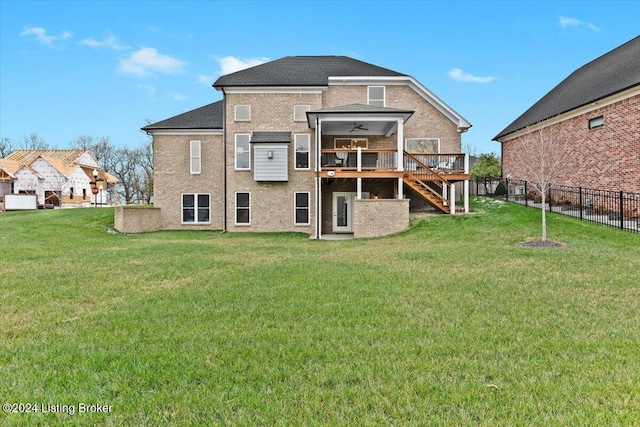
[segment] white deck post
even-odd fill
[[[360,172],[361,172],[362,168],[362,147],[357,147],[357,171]]]
[[[456,212],[456,208],[455,203],[456,205],[455,197],[456,195],[455,184],[451,183],[450,197],[451,195],[450,202],[450,214],[454,216]]]
[[[469,181],[467,178],[464,182],[463,189],[464,211],[465,213],[469,213]],[[468,175],[469,173],[469,152],[465,153],[464,166],[464,173]]]
[[[403,150],[404,145],[403,136],[403,123],[404,123],[402,119],[398,119],[397,124],[397,166],[396,171],[404,171],[403,164],[403,154],[404,148]]]
[[[401,200],[404,198],[403,193],[403,180],[402,178],[398,178],[398,187],[397,191],[398,195],[398,199]]]
[[[363,178],[359,177],[357,179],[357,198],[358,200],[362,199],[362,179]]]

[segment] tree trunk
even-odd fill
[[[542,204],[541,208],[542,214],[542,234],[541,241],[545,242],[547,238],[546,221],[546,190],[543,190],[542,193],[542,201],[541,199]]]

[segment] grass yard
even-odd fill
[[[385,425],[560,426],[579,425],[636,426],[640,424],[640,235],[549,214],[549,239],[567,243],[562,249],[519,248],[516,243],[539,236],[540,210],[478,198],[472,202],[479,215],[425,217],[401,235],[369,240],[315,241],[298,234],[223,234],[216,232],[162,232],[140,235],[112,234],[113,209],[79,209],[0,214],[0,403],[15,403],[10,408],[35,413],[0,413],[0,425],[134,425],[138,426],[257,425]],[[84,412],[96,404],[111,406],[107,413]]]

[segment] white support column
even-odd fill
[[[357,147],[357,171],[360,172],[362,171],[362,147]]]
[[[464,211],[465,213],[469,213],[469,180],[465,180],[464,183],[463,189],[464,193],[463,195],[464,199]]]
[[[401,200],[404,198],[403,191],[403,180],[402,178],[398,178],[398,186],[397,190],[398,195],[398,199]]]
[[[456,211],[456,203],[455,199],[456,195],[455,184],[451,184],[450,197],[451,195],[450,202],[450,213],[451,215],[455,215]]]
[[[362,179],[363,178],[359,177],[357,179],[357,199],[360,200],[362,199]]]
[[[316,116],[316,125],[315,144],[316,160],[315,201],[316,212],[315,219],[316,239],[320,239],[322,231],[321,227],[322,209],[321,211],[322,203],[321,204],[322,196],[322,179],[319,175],[321,168],[321,120]]]
[[[465,213],[469,213],[469,181],[467,178],[464,182],[463,190],[464,210]],[[469,152],[465,153],[464,166],[464,173],[468,175],[469,173]]]
[[[398,119],[397,124],[397,171],[404,171],[403,164],[404,141],[403,132],[403,123],[404,123],[402,119]]]

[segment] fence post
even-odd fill
[[[529,207],[528,206],[528,195],[527,182],[525,179],[524,184],[524,191],[525,195],[524,200],[525,198],[525,206]]]
[[[551,185],[549,185],[548,194],[549,212],[552,212],[552,203],[551,198],[552,196]],[[542,206],[542,210],[543,209],[546,207]]]
[[[583,220],[583,191],[582,187],[579,187],[579,216],[580,220]]]
[[[620,229],[624,229],[624,210],[623,206],[624,194],[622,190],[620,190],[619,195],[620,216]]]

